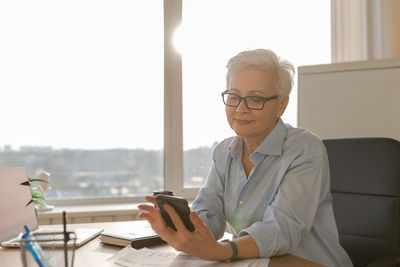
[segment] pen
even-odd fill
[[[68,267],[68,262],[67,247],[67,243],[69,240],[69,236],[66,230],[66,213],[67,212],[63,211],[63,218],[62,216],[63,222],[63,227],[64,243],[64,247],[63,245],[64,251],[64,259],[65,267]]]
[[[38,256],[31,243],[32,242],[27,241],[28,240],[28,236],[25,234],[23,234],[22,237],[22,239],[26,241],[26,243],[26,244],[34,259],[36,261],[40,267],[45,267],[42,262]]]
[[[34,258],[38,263],[41,267],[47,267],[51,266],[47,260],[47,259],[41,247],[38,242],[37,243],[33,234],[27,225],[23,225],[26,232],[27,233],[22,236],[24,237],[25,235],[25,240],[28,240],[27,245],[31,252]]]

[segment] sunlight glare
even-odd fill
[[[183,32],[182,25],[180,25],[175,29],[173,37],[173,44],[175,48],[178,53],[183,54],[184,47],[185,43]]]

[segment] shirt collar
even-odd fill
[[[287,130],[281,118],[280,117],[272,130],[263,141],[256,150],[255,152],[261,153],[261,154],[278,156],[282,154],[283,143],[286,136]]]
[[[243,138],[240,136],[235,136],[229,146],[229,152],[231,155],[235,160],[239,160],[241,159],[243,143]]]
[[[263,141],[259,146],[254,153],[259,153],[267,155],[271,155],[278,156],[282,154],[282,150],[284,139],[285,139],[287,130],[281,118],[280,117],[272,130]],[[243,138],[239,136],[235,136],[229,146],[229,151],[232,156],[237,160],[241,159],[243,144]]]

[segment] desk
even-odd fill
[[[104,261],[110,257],[122,248],[114,246],[100,244],[98,237],[76,249],[75,254],[75,267],[84,267],[115,266],[111,263]],[[148,227],[147,221],[130,221],[126,222],[91,223],[85,224],[74,224],[68,225],[68,229],[72,230],[75,228],[103,228],[105,232],[131,232],[135,229],[139,229],[143,227]],[[286,256],[272,257],[269,266],[272,267],[285,267],[289,266],[310,267],[321,267],[323,266],[318,264],[290,255],[284,255]],[[19,248],[6,248],[0,247],[0,260],[1,266],[21,266],[20,253]],[[158,245],[160,246],[150,247],[153,249],[161,250],[176,251],[173,248],[167,245]],[[60,226],[50,225],[45,227],[53,228],[60,227]]]

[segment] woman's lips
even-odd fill
[[[236,121],[239,125],[244,125],[249,124],[253,121],[251,120],[245,120],[235,119]]]

